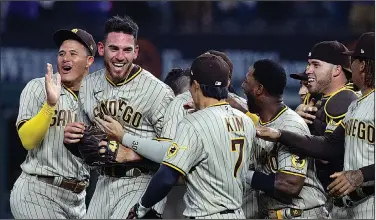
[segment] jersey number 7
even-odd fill
[[[234,172],[234,177],[237,177],[238,172],[241,164],[242,164],[243,154],[244,141],[245,141],[244,137],[240,138],[237,138],[231,139],[231,151],[234,152],[239,152],[239,155],[237,161],[235,165]],[[238,149],[240,150],[237,150]]]

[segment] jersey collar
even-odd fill
[[[207,106],[207,108],[210,107],[219,106],[224,105],[228,105],[229,103],[224,101],[222,102],[218,102],[218,103]]]
[[[62,85],[64,89],[70,93],[74,98],[76,100],[78,100],[78,96],[76,95],[79,94],[75,92],[70,89],[64,85]]]
[[[133,79],[138,75],[141,73],[142,69],[140,66],[136,65],[135,64],[127,78],[122,81],[118,83],[115,83],[110,80],[106,74],[105,76],[106,80],[113,86],[121,86],[129,82]]]
[[[265,125],[270,123],[274,121],[288,109],[289,108],[285,105],[276,115],[276,116],[273,117],[270,121],[264,122],[261,121],[261,117],[259,120],[260,125]]]
[[[360,102],[361,101],[373,93],[374,93],[375,89],[372,89],[371,91],[359,98],[360,99],[356,102]]]

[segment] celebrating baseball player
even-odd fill
[[[293,151],[311,157],[327,160],[339,159],[344,158],[344,166],[342,172],[337,172],[331,175],[333,182],[329,184],[328,189],[330,194],[336,196],[334,204],[343,208],[343,218],[366,219],[374,219],[374,148],[375,134],[374,125],[375,121],[374,114],[374,104],[375,98],[374,93],[375,81],[374,57],[375,39],[374,32],[369,32],[364,34],[359,38],[354,51],[343,53],[352,56],[352,62],[351,66],[352,74],[352,79],[355,85],[360,88],[363,96],[352,102],[342,123],[331,133],[321,136],[305,136],[294,133],[288,131],[264,128],[258,128],[258,134],[260,137],[270,141],[277,141],[288,146]]]
[[[67,219],[82,218],[86,212],[85,199],[89,176],[88,167],[83,162],[77,149],[67,149],[62,142],[66,124],[77,121],[78,93],[82,80],[88,73],[89,68],[94,61],[96,50],[96,43],[90,34],[80,28],[71,30],[60,30],[54,33],[53,38],[59,49],[57,57],[58,73],[54,75],[52,65],[47,63],[47,72],[45,77],[31,80],[21,93],[19,112],[17,120],[17,130],[23,146],[28,150],[27,159],[21,164],[22,173],[14,185],[10,199],[11,212],[15,218],[44,219]]]
[[[254,135],[254,126],[250,118],[239,111],[232,108],[224,101],[227,97],[227,86],[229,78],[230,69],[228,65],[221,57],[210,54],[203,54],[194,60],[191,67],[191,92],[197,111],[188,115],[180,122],[173,142],[169,143],[170,146],[164,157],[162,164],[158,171],[153,177],[143,197],[133,208],[130,212],[128,218],[141,218],[151,211],[152,206],[166,196],[181,175],[185,177],[188,189],[185,198],[186,208],[183,215],[192,218],[246,218],[241,208],[245,177]]]
[[[259,218],[267,217],[268,218],[328,218],[329,216],[324,206],[325,202],[325,197],[323,189],[315,174],[314,163],[312,159],[291,154],[286,146],[279,144],[272,143],[261,140],[256,140],[256,144],[253,149],[253,154],[255,166],[254,170],[248,170],[247,181],[254,189],[259,190],[259,207],[261,216]],[[309,134],[309,130],[303,119],[294,111],[290,109],[283,103],[282,99],[283,91],[286,85],[286,74],[284,69],[277,63],[271,60],[259,60],[250,68],[242,87],[248,99],[248,108],[250,112],[259,114],[260,118],[259,122],[259,126],[271,128],[284,128],[294,133],[303,134]]]
[[[308,55],[308,64],[305,71],[305,75],[307,78],[307,90],[316,97],[309,96],[310,100],[306,99],[305,102],[297,107],[296,112],[304,119],[313,135],[321,135],[332,132],[343,120],[348,108],[352,101],[356,100],[358,96],[350,82],[351,73],[350,66],[350,58],[341,54],[349,50],[344,45],[337,41],[323,41],[314,45]],[[335,172],[343,170],[343,159],[338,159],[329,161],[315,160],[315,163],[317,176],[325,189],[331,183],[330,175]],[[325,205],[333,218],[337,218],[337,211],[329,197]]]
[[[70,138],[71,132],[66,132],[66,141],[75,142],[86,163],[95,166],[99,166],[100,173],[94,194],[88,208],[86,218],[126,218],[131,207],[138,201],[145,190],[153,174],[160,165],[139,156],[131,160],[126,157],[122,158],[116,157],[117,152],[127,149],[126,155],[134,152],[127,148],[120,148],[118,142],[110,141],[95,128],[95,118],[103,117],[103,115],[109,115],[119,121],[124,129],[131,134],[142,137],[155,138],[160,137],[166,109],[174,96],[173,91],[149,72],[132,63],[137,57],[139,49],[137,45],[138,26],[129,16],[121,17],[116,16],[109,19],[105,25],[105,35],[103,41],[98,43],[98,54],[104,57],[105,68],[89,75],[85,78],[80,89],[80,119],[87,125],[83,137],[76,137]],[[160,218],[157,214],[163,212],[164,200],[155,207],[156,212],[153,218]],[[100,151],[98,155],[98,144]]]

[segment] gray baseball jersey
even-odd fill
[[[76,121],[77,117],[77,95],[63,86],[61,90],[61,95],[56,107],[55,114],[52,119],[50,126],[42,142],[37,146],[28,152],[26,159],[21,166],[23,172],[16,182],[11,194],[10,202],[12,213],[15,218],[82,218],[86,211],[85,200],[86,191],[84,191],[79,195],[58,187],[37,180],[35,175],[63,177],[82,180],[89,179],[89,170],[87,166],[83,164],[82,159],[75,156],[63,145],[64,132],[64,128],[67,123]],[[23,90],[21,94],[19,112],[17,120],[17,128],[22,123],[34,117],[40,110],[46,101],[45,82],[45,78],[38,78],[30,81]]]
[[[106,77],[105,69],[100,70],[85,77],[80,90],[81,118],[86,123],[94,123],[94,118],[99,116],[100,113],[106,111],[122,125],[126,132],[139,137],[148,138],[159,138],[161,133],[164,119],[164,115],[167,107],[174,97],[173,91],[149,72],[135,65],[132,70],[128,79],[120,83],[116,84]],[[99,176],[96,189],[90,204],[85,218],[126,218],[131,207],[139,201],[151,178],[151,175],[142,175],[138,177],[113,178],[106,176]],[[164,200],[154,207],[159,213],[163,212],[164,204]],[[104,207],[103,204],[110,204]]]
[[[178,123],[190,112],[182,107],[187,103],[193,100],[190,92],[188,91],[187,91],[183,93],[178,95],[177,95],[168,107],[165,114],[163,127],[161,135],[162,138],[172,139],[175,137]],[[232,93],[229,93],[229,97],[231,97],[237,100],[243,107],[247,107],[246,100]]]
[[[63,145],[64,133],[65,124],[76,121],[77,115],[77,96],[70,90],[63,86],[62,85],[61,95],[56,107],[56,113],[53,117],[50,126],[46,135],[41,143],[33,149],[29,151],[26,159],[21,167],[24,172],[31,174],[53,176],[63,176],[68,178],[83,179],[87,179],[89,176],[88,167],[84,165],[82,159],[75,156]],[[16,126],[36,116],[46,101],[45,82],[45,77],[31,80],[24,89],[21,94],[19,112]]]
[[[261,210],[278,209],[289,207],[305,210],[324,205],[326,200],[323,189],[315,173],[314,160],[310,158],[303,158],[290,153],[287,149],[287,147],[277,143],[268,142],[257,138],[254,152],[255,170],[267,174],[278,171],[292,175],[297,175],[305,178],[304,185],[300,193],[298,198],[294,198],[292,204],[287,205],[267,196],[262,192],[260,192],[259,201],[259,206]],[[262,126],[291,131],[301,134],[310,134],[308,127],[302,118],[297,113],[285,106],[270,122],[263,122],[259,121],[259,125]]]
[[[179,123],[176,136],[162,163],[175,169],[182,173],[186,178],[187,188],[187,192],[184,197],[186,208],[183,215],[193,217],[200,217],[216,215],[222,211],[229,210],[237,210],[241,207],[246,174],[249,163],[249,159],[253,141],[255,137],[255,128],[251,119],[239,111],[230,107],[227,103],[220,103],[188,115]],[[243,212],[237,217],[244,218]]]
[[[348,109],[348,111],[343,121],[345,125],[345,149],[344,166],[344,170],[356,170],[362,167],[370,165],[375,163],[375,147],[374,143],[375,139],[375,130],[374,125],[375,121],[374,108],[375,97],[374,91],[366,95],[351,103]]]
[[[345,143],[344,166],[344,170],[355,170],[375,163],[375,114],[374,110],[375,102],[375,94],[373,89],[370,93],[366,94],[357,100],[352,102],[348,109],[348,111],[343,122],[345,126]],[[369,218],[374,219],[375,215],[374,204],[374,196],[370,196],[359,204],[346,210],[348,214],[349,218],[360,219],[367,219]],[[374,181],[364,183],[364,185],[374,185]]]
[[[167,108],[164,118],[164,122],[161,134],[162,139],[163,138],[172,139],[175,137],[178,124],[188,113],[188,110],[184,109],[183,105],[192,100],[192,97],[189,91],[184,92],[184,93],[177,95],[169,105]]]

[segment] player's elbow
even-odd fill
[[[18,133],[19,133],[19,137],[21,141],[23,147],[27,150],[31,150],[35,148],[36,146],[36,145],[33,140],[32,138],[28,138],[28,136],[21,131],[23,130],[19,130]]]
[[[303,187],[305,178],[301,176],[291,174],[287,174],[279,172],[277,172],[275,182],[275,188],[280,192],[286,195],[287,196],[294,197],[298,197]]]

